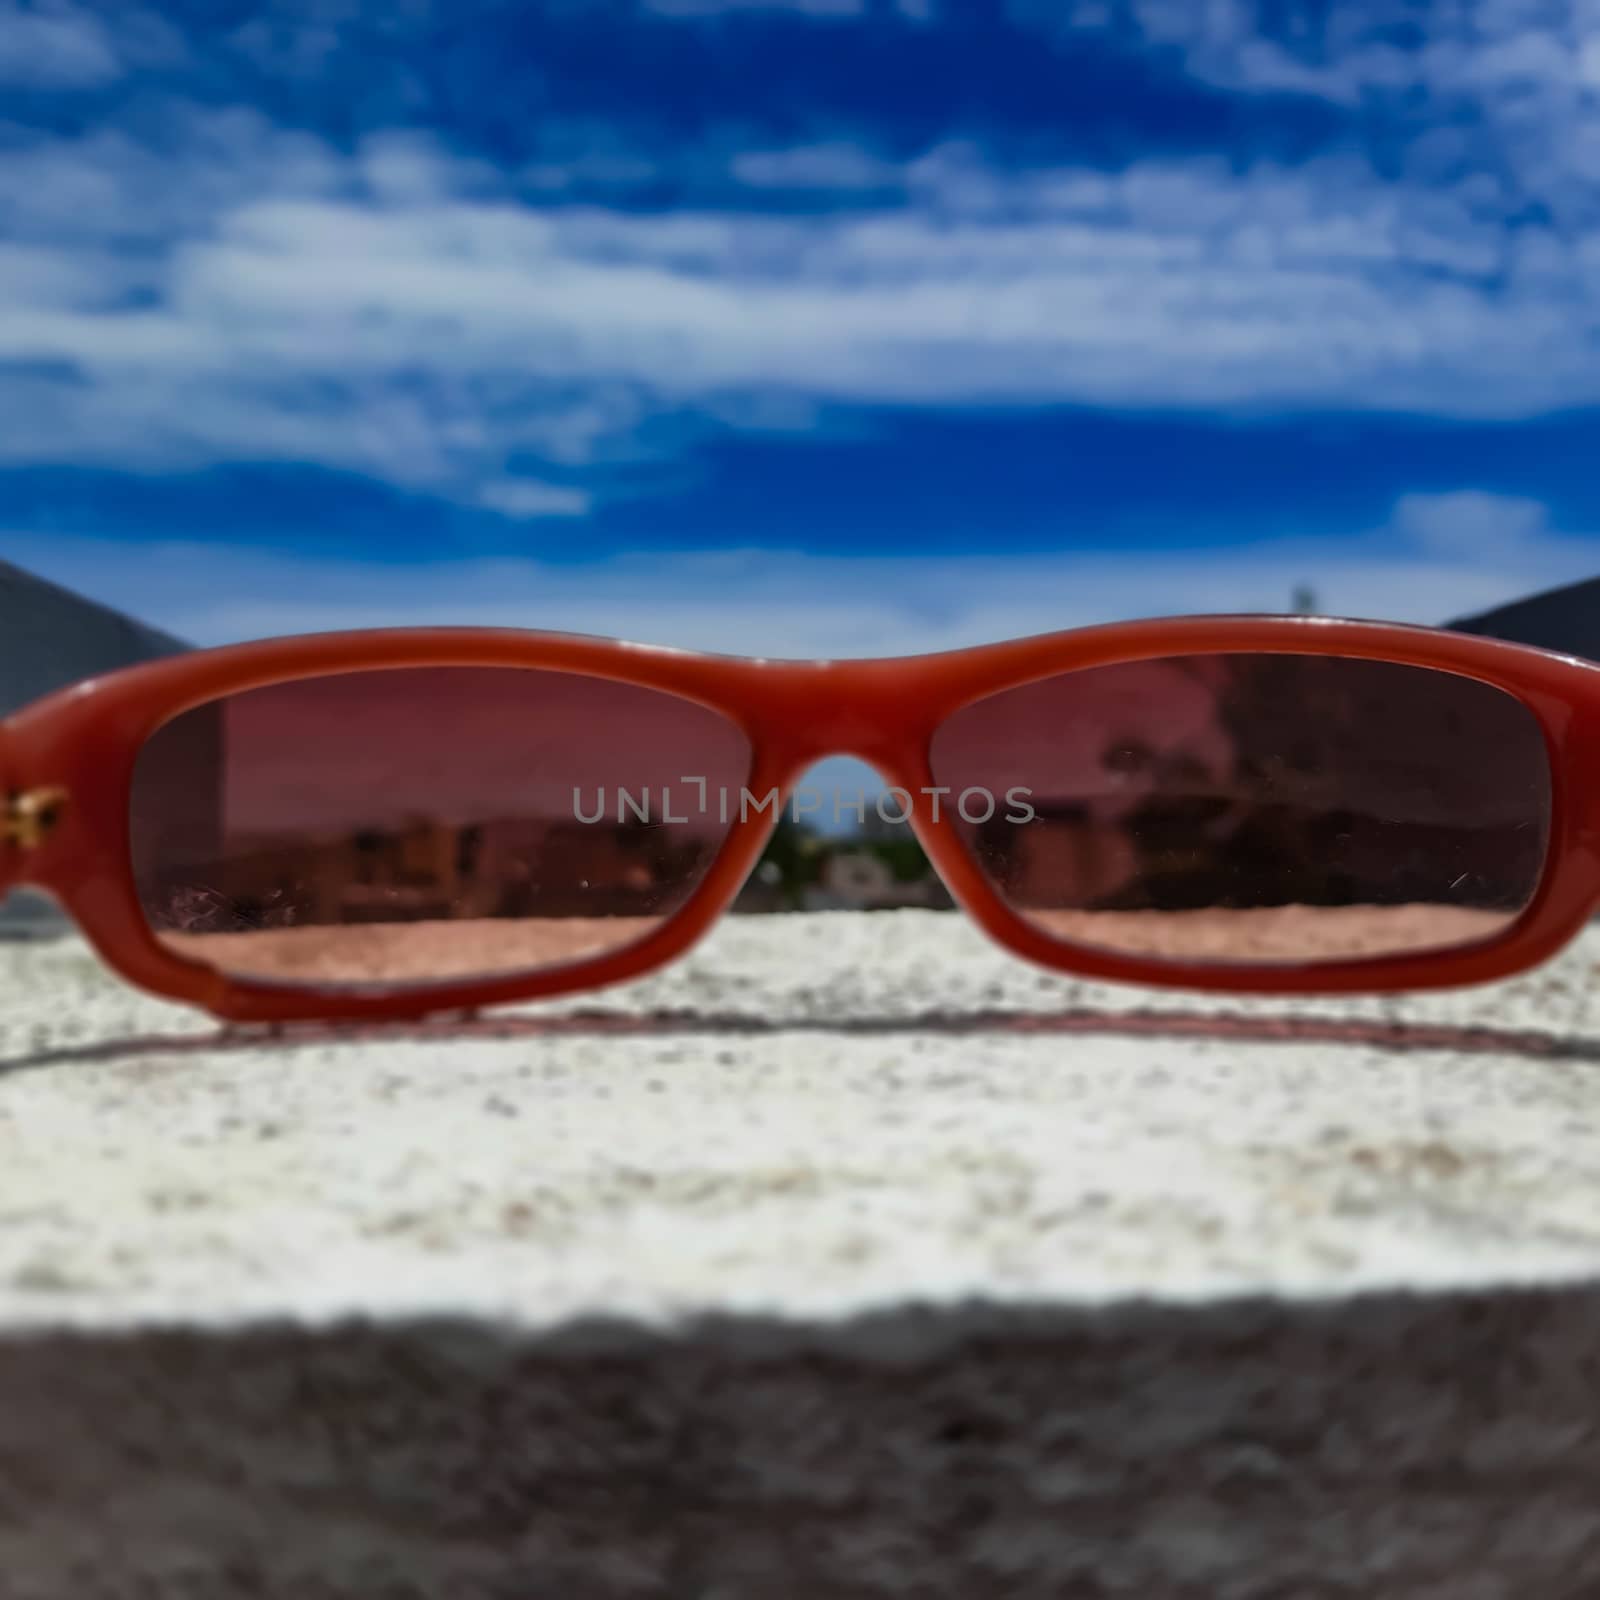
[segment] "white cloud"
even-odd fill
[[[354,164],[366,196],[380,207],[396,209],[423,208],[477,192],[494,195],[503,187],[499,170],[485,162],[470,160],[446,151],[431,134],[414,130],[391,130],[370,135],[363,141]]]
[[[1524,229],[1512,242],[1467,192],[1405,190],[1351,157],[1234,173],[1218,161],[1145,161],[1116,174],[1075,167],[997,176],[970,147],[939,150],[904,170],[907,203],[812,217],[726,212],[631,213],[588,206],[529,207],[493,173],[414,135],[376,138],[347,160],[313,139],[239,113],[191,119],[174,160],[110,133],[43,143],[0,167],[0,218],[14,242],[0,269],[13,291],[0,304],[0,356],[35,369],[12,382],[0,418],[0,458],[159,468],[241,460],[297,460],[353,470],[475,502],[518,455],[580,465],[628,456],[651,415],[736,417],[842,403],[948,406],[1079,403],[1109,407],[1398,409],[1447,416],[1517,417],[1600,400],[1600,369],[1586,353],[1600,330],[1600,297],[1586,259],[1600,238]],[[756,173],[880,171],[880,158],[831,146],[766,154]]]
[[[665,16],[681,18],[699,18],[737,12],[793,12],[818,17],[853,17],[863,14],[866,0],[641,0],[642,9]]]
[[[158,13],[121,0],[116,5],[84,5],[72,0],[0,0],[0,84],[40,91],[67,92],[98,89],[144,67],[167,67],[186,60],[187,48],[180,33]]]
[[[240,25],[229,35],[229,43],[235,51],[261,69],[282,77],[314,79],[337,52],[341,43],[341,32],[338,22],[330,17],[295,20],[262,15]]]
[[[520,520],[554,517],[573,517],[585,515],[592,506],[592,496],[583,490],[532,479],[503,478],[491,481],[480,491],[479,500],[482,505],[507,517]]]
[[[136,244],[151,256],[152,283],[159,285],[170,259],[169,251],[203,235],[234,207],[280,196],[311,197],[360,194],[361,168],[312,135],[276,126],[249,107],[172,113],[150,134],[141,138],[113,126],[98,126],[77,137],[36,137],[30,144],[15,139],[0,160],[0,232],[9,238],[47,244],[65,255],[72,250],[121,250]]]
[[[1578,75],[1582,84],[1591,91],[1600,91],[1600,32],[1595,32],[1583,38],[1578,51]]]
[[[1584,22],[1570,0],[1474,0],[1473,4],[1418,7],[1405,0],[1344,0],[1326,8],[1268,6],[1253,0],[1038,0],[1009,0],[1010,15],[1050,36],[1099,34],[1141,51],[1157,51],[1176,58],[1190,77],[1240,95],[1301,94],[1347,108],[1376,103],[1399,107],[1412,128],[1429,125],[1447,136],[1477,137],[1493,154],[1493,182],[1570,220],[1600,213],[1594,182],[1600,163],[1600,95],[1596,95],[1598,16]]]
[[[1520,500],[1498,502],[1514,538],[1453,546],[1432,536],[1453,506],[1472,505],[1481,523],[1494,519],[1494,496],[1403,499],[1386,526],[1339,539],[1291,539],[1232,550],[1143,552],[1137,562],[1111,552],[869,558],[768,550],[630,554],[583,565],[500,559],[409,566],[345,561],[174,542],[155,546],[61,536],[17,535],[0,542],[7,558],[201,643],[335,628],[435,624],[560,629],[685,647],[781,656],[851,656],[907,653],[1139,616],[1288,609],[1295,586],[1309,582],[1327,613],[1435,624],[1595,573],[1600,539],[1553,531]]]
[[[1470,561],[1480,565],[1491,561],[1513,566],[1524,552],[1545,548],[1550,534],[1548,507],[1530,498],[1499,495],[1480,490],[1463,490],[1447,493],[1406,495],[1397,504],[1393,521],[1397,532],[1424,552]]]
[[[756,188],[807,188],[823,190],[867,190],[900,185],[904,176],[902,168],[852,143],[833,142],[804,146],[740,152],[734,158],[731,168],[738,181]]]
[[[88,11],[68,4],[48,4],[37,8],[13,2],[0,7],[0,83],[37,88],[60,89],[94,87],[119,77],[123,69],[106,26]]]
[[[1235,170],[1220,159],[1149,159],[1115,172],[1071,165],[1000,173],[972,145],[946,144],[905,165],[842,141],[697,159],[755,189],[801,183],[874,200],[821,216],[710,208],[666,213],[528,203],[529,190],[562,190],[564,167],[503,175],[415,133],[375,134],[349,155],[246,110],[173,112],[147,144],[115,129],[37,141],[0,161],[0,359],[19,364],[0,400],[0,462],[67,462],[161,471],[231,461],[297,461],[344,469],[479,505],[516,462],[592,473],[568,492],[604,493],[607,464],[686,445],[698,428],[814,417],[831,406],[1055,404],[1238,411],[1384,408],[1449,417],[1518,417],[1600,401],[1600,367],[1587,353],[1600,332],[1600,228],[1507,228],[1476,178],[1390,180],[1355,155]],[[634,157],[619,144],[596,153],[624,165]]]

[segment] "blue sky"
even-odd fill
[[[0,554],[205,642],[312,628],[428,621],[510,623],[780,653],[889,653],[1164,611],[1282,609],[1307,581],[1328,610],[1435,622],[1600,568],[1600,4],[1530,0],[1262,0],[591,0],[162,5],[0,0]]]

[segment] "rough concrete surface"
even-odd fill
[[[1542,971],[1494,988],[1376,999],[1246,1002],[1073,983],[1013,961],[953,915],[903,912],[735,920],[670,973],[582,1000],[403,1030],[242,1035],[119,987],[76,941],[0,946],[0,1600],[249,1595],[853,1600],[857,1596],[1588,1596],[1600,1591],[1600,1140],[1600,941],[1591,935]]]

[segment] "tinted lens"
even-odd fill
[[[1070,942],[1176,961],[1273,963],[1357,958],[1475,943],[1506,928],[1528,904],[1539,882],[1548,839],[1552,787],[1542,729],[1532,712],[1513,696],[1476,680],[1424,668],[1326,656],[1218,654],[1183,657],[1081,670],[1017,688],[964,708],[938,730],[930,750],[935,783],[994,797],[993,815],[979,822],[988,802],[970,798],[958,824],[977,861],[1004,898],[1041,930]]]
[[[715,712],[662,692],[574,674],[519,669],[450,667],[356,672],[250,691],[189,712],[155,733],[138,758],[132,797],[132,853],[140,901],[156,934],[178,953],[236,976],[304,986],[402,986],[533,971],[603,954],[639,940],[684,904],[709,868],[731,826],[718,793],[740,794],[751,760],[744,734]]]

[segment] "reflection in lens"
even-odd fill
[[[1031,818],[958,825],[977,862],[1005,900],[1042,931],[1068,942],[1174,961],[1273,963],[1358,958],[1476,943],[1507,928],[1530,902],[1541,875],[1548,835],[1552,787],[1542,729],[1530,709],[1500,689],[1456,674],[1383,662],[1310,655],[1215,653],[1089,668],[1021,686],[963,708],[936,731],[930,754],[936,784],[1028,789]]]
[[[663,692],[566,672],[447,667],[352,672],[254,690],[190,711],[157,731],[139,755],[131,799],[131,845],[138,895],[151,927],[174,952],[237,977],[312,987],[393,987],[536,971],[607,953],[638,941],[684,904],[704,876],[737,817],[718,797],[745,784],[751,755],[744,734],[717,713]]]

